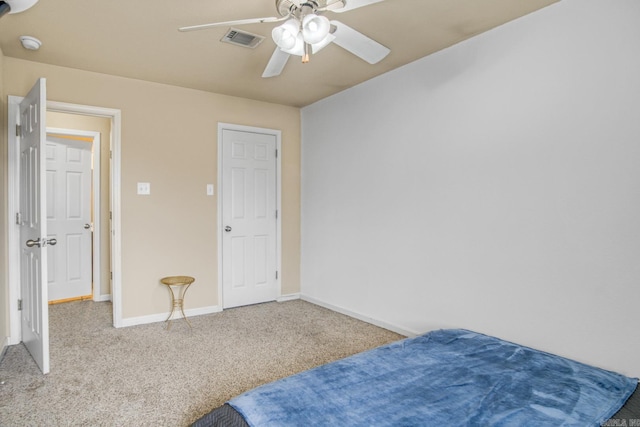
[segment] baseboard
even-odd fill
[[[101,302],[112,301],[112,295],[110,294],[105,294],[101,295],[97,296],[99,297],[94,297],[93,300],[95,302]]]
[[[125,327],[160,322],[164,322],[169,315],[169,312],[160,313],[151,315],[122,319],[121,327]],[[188,317],[222,312],[222,306],[211,306],[206,307],[193,309],[186,309],[184,314]],[[301,298],[299,293],[291,294],[283,295],[276,300],[278,302],[284,302]],[[178,318],[179,315],[174,313],[174,318]],[[110,295],[108,295],[109,299]]]
[[[325,302],[321,300],[298,293],[283,295],[276,300],[279,302],[285,302],[291,300],[300,299],[357,319],[408,337],[420,335],[421,332],[411,331],[389,323]],[[169,312],[150,315],[122,319],[122,327],[132,326],[152,323],[163,322],[167,319]],[[185,316],[190,317],[221,312],[222,306],[210,306],[206,307],[185,310]],[[179,317],[174,312],[174,318]]]
[[[9,341],[9,337],[5,337],[2,342],[2,348],[0,351],[0,362],[2,362],[7,350],[10,343]]]
[[[164,322],[168,317],[170,312],[165,312],[151,315],[136,317],[122,319],[121,327],[133,326],[160,322]],[[190,318],[195,316],[216,313],[221,312],[222,308],[219,306],[211,306],[202,308],[186,309],[185,311],[185,315]],[[182,315],[179,313],[174,312],[173,319],[177,319]]]
[[[283,302],[300,299],[300,293],[296,293],[292,294],[282,295],[280,297],[275,300],[278,302]]]
[[[304,295],[301,295],[300,298],[305,301],[318,305],[331,310],[377,326],[408,337],[420,336],[421,332],[411,331],[400,327],[356,312],[331,304],[315,298]]]

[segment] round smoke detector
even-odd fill
[[[20,41],[25,49],[32,50],[37,50],[41,47],[42,43],[41,41],[34,37],[30,36],[20,36]]]

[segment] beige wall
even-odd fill
[[[283,295],[299,292],[300,220],[300,109],[194,90],[31,62],[4,57],[4,93],[10,95],[24,95],[39,77],[47,78],[47,94],[49,100],[119,109],[122,113],[121,200],[122,226],[122,284],[123,318],[130,318],[166,312],[168,308],[168,291],[158,282],[162,276],[184,274],[196,277],[197,281],[190,289],[185,304],[187,309],[218,305],[217,262],[216,197],[205,196],[206,183],[217,183],[217,124],[223,122],[282,130],[282,239],[282,291]],[[151,182],[151,196],[136,196],[136,182]]]
[[[107,295],[111,294],[110,285],[110,233],[109,229],[110,191],[109,157],[110,145],[111,121],[109,118],[54,112],[48,111],[46,119],[47,127],[100,132],[100,163],[101,181],[100,190],[101,194],[100,203],[100,240],[101,244],[100,251],[100,263],[102,267],[100,278],[100,295]]]

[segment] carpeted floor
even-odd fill
[[[111,303],[75,302],[50,306],[50,335],[51,373],[43,377],[23,345],[11,346],[0,364],[0,426],[185,426],[237,394],[267,382],[402,338],[397,334],[300,300],[281,303],[268,303],[226,310],[220,313],[190,318],[193,330],[182,320],[173,321],[169,331],[160,323],[118,329],[112,328]]]

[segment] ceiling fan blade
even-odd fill
[[[228,21],[197,25],[184,27],[177,29],[182,32],[186,32],[207,29],[218,27],[240,25],[258,23],[262,23],[277,22],[282,21],[289,17],[272,17],[258,18]]]
[[[342,8],[346,6],[346,1],[344,0],[327,0],[326,2],[326,6],[323,8],[319,10],[323,11],[326,10],[330,11],[334,11],[336,9]]]
[[[371,64],[375,64],[382,60],[390,53],[390,49],[384,46],[361,33],[342,23],[334,20],[330,23],[335,26],[336,30],[333,34],[335,37],[334,43]]]
[[[264,78],[274,77],[280,75],[284,68],[290,56],[290,54],[283,51],[277,46],[267,65],[262,75],[263,79]]]
[[[345,6],[341,8],[337,8],[329,7],[332,12],[340,13],[347,12],[351,10],[366,6],[379,2],[383,1],[385,0],[344,0]]]

